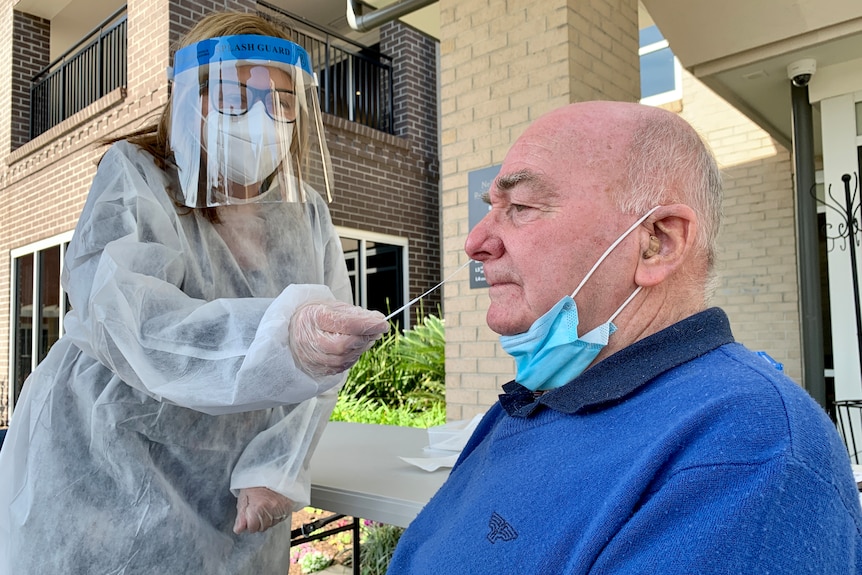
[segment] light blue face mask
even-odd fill
[[[653,213],[660,206],[656,206],[639,219],[615,241],[600,257],[570,296],[566,295],[553,307],[533,323],[527,332],[510,336],[501,336],[500,341],[504,350],[515,359],[517,371],[516,382],[533,391],[543,391],[563,386],[582,373],[595,359],[608,342],[609,336],[618,329],[612,322],[616,317],[641,290],[643,286],[638,286],[609,319],[583,336],[578,336],[578,313],[574,298],[598,267],[617,246],[621,242]]]

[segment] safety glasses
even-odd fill
[[[240,82],[229,80],[220,80],[214,82],[204,81],[200,84],[201,94],[208,93],[210,105],[221,114],[232,116],[240,116],[246,114],[257,101],[264,103],[267,114],[274,120],[289,123],[296,121],[296,94],[294,90],[268,88],[264,89],[252,87]]]

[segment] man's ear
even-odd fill
[[[651,287],[659,284],[674,274],[694,251],[694,244],[697,233],[697,218],[693,209],[683,204],[673,204],[660,207],[650,218],[654,232],[650,234],[646,229],[641,235],[641,253],[635,275],[635,282],[640,286]]]

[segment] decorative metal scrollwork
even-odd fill
[[[844,186],[844,195],[843,210],[836,207],[842,205],[841,201],[832,194],[831,185],[827,188],[826,193],[832,203],[821,200],[814,195],[815,199],[839,215],[838,234],[830,237],[828,231],[831,226],[827,224],[823,230],[828,241],[836,242],[842,239],[840,249],[848,251],[850,256],[852,288],[855,313],[857,352],[860,365],[860,372],[862,372],[862,306],[860,302],[856,249],[860,244],[858,233],[860,229],[860,211],[862,211],[862,202],[857,204],[857,198],[860,190],[858,173],[846,174],[841,176]],[[853,185],[851,190],[851,180]]]
[[[858,173],[844,174],[841,178],[844,184],[844,196],[843,201],[834,195],[831,183],[826,190],[826,195],[830,201],[826,201],[817,197],[815,188],[811,188],[811,194],[816,201],[840,216],[836,226],[828,222],[830,218],[826,218],[826,223],[821,226],[821,230],[827,240],[827,251],[832,251],[836,246],[843,251],[847,249],[851,241],[858,247],[860,243],[859,231],[862,220],[862,201],[857,202],[860,190]],[[855,260],[855,252],[851,250],[851,259]]]

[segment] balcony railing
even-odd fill
[[[30,120],[30,139],[34,138],[119,87],[127,86],[127,31],[126,8],[124,7],[108,18],[79,42],[35,76],[31,82]]]
[[[288,12],[259,0],[258,5],[262,16],[285,25],[295,33],[294,41],[302,46],[308,53],[320,84],[319,95],[322,108],[324,112],[389,133],[394,133],[393,114],[393,99],[392,58],[318,26]]]
[[[324,112],[389,133],[393,133],[393,87],[391,58],[315,25],[302,18],[260,1],[258,5],[262,16],[278,21],[295,32],[295,41],[304,47],[309,54],[320,84],[319,91],[321,106]],[[126,8],[123,7],[33,78],[31,86],[30,139],[36,137],[115,89],[127,84],[127,37]]]

